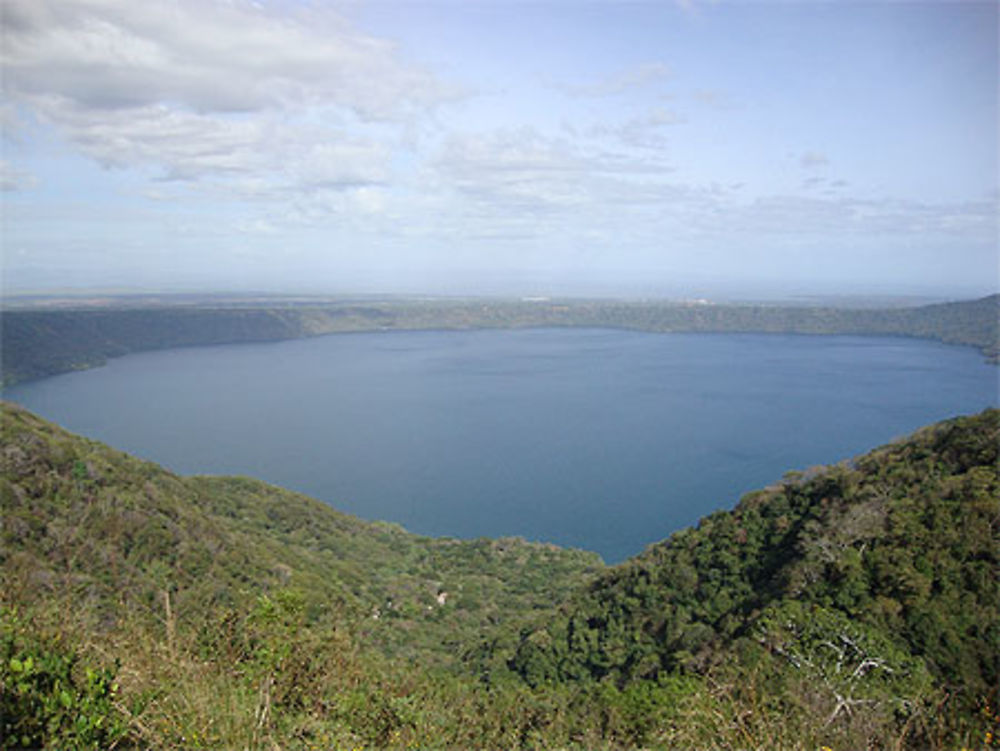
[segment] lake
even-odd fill
[[[274,343],[191,348],[129,355],[98,369],[57,376],[7,389],[4,396],[67,428],[186,474],[245,474],[308,494],[363,518],[395,521],[417,533],[463,537],[514,535],[597,551],[615,563],[715,510],[731,508],[743,493],[779,480],[785,471],[852,457],[931,422],[998,404],[998,371],[975,350],[912,339],[781,335],[661,334],[585,329],[389,332],[338,335]]]

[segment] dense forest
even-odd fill
[[[385,748],[673,748],[734,749],[985,748],[1000,730],[997,696],[1000,647],[1000,410],[943,422],[850,462],[794,473],[612,568],[592,554],[514,539],[462,541],[415,536],[392,524],[362,522],[311,499],[246,478],[182,477],[59,428],[14,405],[3,404],[0,436],[0,726],[5,748],[330,749]]]
[[[1000,351],[1000,294],[978,300],[907,308],[880,309],[589,300],[423,300],[355,301],[275,305],[264,302],[215,304],[178,304],[111,301],[95,308],[7,309],[0,314],[0,383],[8,386],[17,382],[99,365],[110,358],[138,351],[197,345],[271,341],[350,331],[576,326],[630,329],[654,332],[742,332],[875,335],[920,337],[979,348],[988,358],[996,360]]]

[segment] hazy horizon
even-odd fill
[[[76,292],[515,295],[778,299],[838,295],[967,299],[998,291],[998,7],[995,2],[675,2],[443,0],[229,0],[10,0],[2,5],[1,291],[4,295]]]
[[[192,300],[202,304],[221,303],[281,303],[285,301],[312,301],[316,303],[357,300],[493,300],[556,301],[617,300],[625,302],[796,305],[800,304],[840,307],[905,307],[946,302],[967,302],[998,294],[994,289],[961,289],[917,288],[906,290],[889,290],[878,288],[830,289],[793,286],[786,287],[742,285],[630,286],[542,286],[537,284],[530,287],[505,286],[467,287],[372,289],[361,287],[236,288],[167,286],[155,287],[72,286],[6,291],[0,298],[0,304],[13,309],[22,306],[70,304],[75,301],[104,306],[143,304],[184,304]]]

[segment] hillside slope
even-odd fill
[[[512,539],[465,541],[419,537],[389,523],[371,523],[337,512],[324,503],[247,478],[178,477],[161,468],[68,433],[15,405],[3,403],[0,425],[0,500],[4,521],[0,541],[6,591],[20,601],[59,596],[88,599],[110,620],[131,606],[160,613],[165,595],[171,598],[172,618],[197,620],[205,611],[247,602],[262,594],[288,588],[301,592],[319,617],[326,611],[340,621],[351,623],[357,635],[391,653],[452,662],[456,639],[474,637],[479,628],[498,626],[559,602],[585,577],[603,567],[597,555]]]
[[[745,496],[733,511],[718,512],[597,578],[562,615],[539,630],[527,632],[511,664],[534,685],[553,680],[612,680],[621,686],[681,670],[706,673],[737,650],[764,645],[771,655],[784,655],[800,668],[822,664],[824,649],[847,663],[897,656],[897,677],[903,664],[927,666],[935,684],[946,687],[954,704],[969,707],[996,692],[1000,677],[1000,486],[998,480],[999,410],[928,427],[905,441],[876,450],[852,462],[788,475],[783,483]],[[865,652],[864,643],[880,644],[881,657]]]
[[[288,749],[351,748],[701,748],[705,749],[950,748],[987,746],[1000,727],[996,708],[1000,635],[1000,545],[999,410],[948,421],[846,464],[790,474],[778,485],[747,495],[733,511],[719,512],[619,566],[605,569],[594,555],[515,540],[461,541],[418,537],[389,524],[363,522],[305,497],[244,478],[184,478],[62,430],[13,405],[2,404],[0,423],[0,727],[7,747]]]

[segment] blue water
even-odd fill
[[[741,494],[780,479],[785,471],[849,458],[931,422],[998,404],[998,371],[973,350],[908,339],[763,335],[666,335],[603,330],[555,329],[451,332],[393,332],[341,335],[276,343],[207,347],[138,354],[111,361],[106,367],[54,377],[8,389],[3,395],[66,427],[184,473],[245,474],[306,493],[364,518],[391,520],[419,533],[465,537],[514,535],[594,550],[610,562],[618,561],[715,510],[734,506]]]

